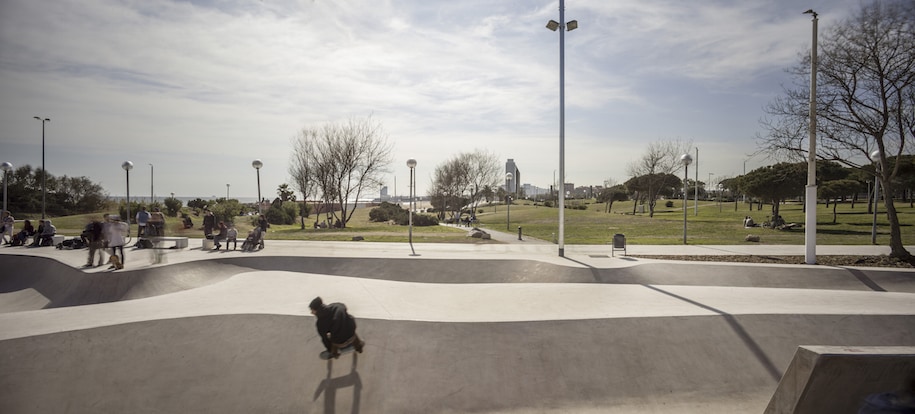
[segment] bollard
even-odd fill
[[[520,225],[518,228],[518,240],[521,241],[522,239],[522,228]]]

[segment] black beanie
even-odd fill
[[[323,308],[323,301],[320,297],[316,297],[311,301],[309,305],[310,309],[314,310],[318,310]]]

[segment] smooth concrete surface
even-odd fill
[[[125,270],[81,269],[88,252],[43,248],[0,248],[0,391],[0,412],[137,412],[454,413],[458,412],[711,413],[763,412],[799,346],[915,346],[915,275],[911,270],[810,266],[785,266],[663,261],[609,256],[609,246],[566,246],[566,257],[559,258],[553,245],[516,243],[489,245],[416,244],[417,258],[406,245],[357,242],[268,242],[265,250],[253,253],[204,251],[198,248],[171,250],[128,250]],[[307,303],[317,295],[347,304],[367,345],[365,352],[323,362]],[[733,246],[676,246],[681,252],[736,251]],[[670,246],[629,246],[630,254],[665,251]],[[871,251],[872,246],[835,246],[836,252]],[[803,246],[776,246],[769,250],[788,250]],[[771,255],[757,245],[753,254]]]
[[[771,400],[765,414],[779,414],[858,413],[868,395],[890,393],[908,401],[915,395],[915,389],[908,389],[915,381],[915,347],[872,347],[802,346],[797,351]]]

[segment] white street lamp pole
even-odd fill
[[[408,209],[409,221],[409,242],[411,250],[411,255],[416,256],[415,250],[412,242],[413,222],[412,217],[413,213],[414,201],[414,188],[415,182],[414,169],[417,165],[417,161],[411,158],[407,160],[407,165],[410,170],[409,189],[409,205]]]
[[[45,220],[46,214],[46,181],[47,173],[45,165],[45,126],[46,122],[50,122],[50,118],[42,118],[38,116],[33,117],[42,122],[42,189],[42,214],[41,218]]]
[[[261,190],[259,170],[264,165],[260,159],[255,159],[252,163],[252,167],[256,169],[257,173],[257,179],[258,197],[257,201],[259,214],[262,214]]]
[[[880,150],[875,150],[870,154],[872,159],[875,163],[875,174],[874,189],[872,231],[872,244],[876,245],[877,214],[879,207],[878,201],[879,199],[879,191],[880,175],[882,171],[880,160]]]
[[[3,211],[8,211],[8,196],[7,192],[8,174],[13,168],[12,164],[8,162],[3,162],[0,166],[3,172]]]
[[[226,201],[230,200],[229,199],[229,194],[230,184],[227,183],[226,186],[227,187],[226,194]]]
[[[817,208],[816,161],[816,129],[817,121],[816,108],[817,56],[817,13],[812,10],[808,10],[803,14],[812,14],[812,32],[811,65],[809,108],[809,132],[808,173],[805,200],[806,211],[805,218],[805,263],[811,265],[816,263],[816,242]]]
[[[512,198],[511,195],[512,193],[511,188],[511,184],[514,177],[512,173],[508,172],[505,177],[507,182],[506,190],[508,194],[506,194],[507,221],[506,227],[507,231],[510,231],[510,207]]]
[[[151,172],[150,183],[150,196],[151,204],[155,204],[154,187],[154,167],[152,163],[149,163],[150,168]]]
[[[560,257],[564,257],[564,206],[565,202],[564,185],[565,168],[564,155],[564,137],[565,123],[564,108],[565,104],[564,93],[564,32],[573,30],[577,28],[578,24],[577,20],[573,20],[565,23],[564,10],[564,0],[559,0],[559,22],[550,20],[546,27],[553,31],[559,30],[560,40],[560,130],[559,157],[559,196],[558,200],[559,216],[559,226],[558,253]]]
[[[126,200],[126,210],[127,218],[126,216],[127,230],[127,234],[130,235],[130,209],[129,186],[129,172],[133,167],[133,163],[130,161],[123,161],[122,166],[126,173],[126,187],[127,191]]]
[[[696,160],[695,177],[694,200],[694,216],[698,216],[698,185],[699,167],[698,169],[699,163],[699,150],[696,146],[696,155],[695,162]]]
[[[684,167],[684,177],[683,192],[684,196],[683,203],[683,245],[687,244],[687,202],[688,198],[687,194],[688,188],[687,189],[688,177],[688,165],[692,162],[692,158],[688,153],[682,155],[680,159]]]

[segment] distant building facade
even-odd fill
[[[506,172],[505,187],[506,192],[511,193],[516,193],[519,188],[518,184],[521,180],[520,171],[517,166],[513,159],[508,159],[506,163],[505,172]],[[509,173],[513,174],[510,180],[507,175]]]

